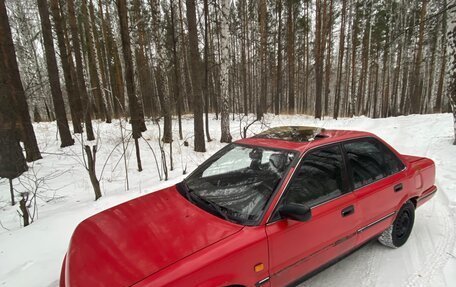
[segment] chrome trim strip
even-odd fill
[[[310,259],[313,257],[318,255],[350,239],[357,235],[357,232],[354,232],[332,243],[331,243],[316,251],[303,258],[302,258],[271,275],[272,276],[276,276],[285,271]]]
[[[393,212],[371,223],[362,228],[358,229],[357,233],[360,233],[368,229],[377,224],[382,222],[396,214],[396,211]]]
[[[270,277],[267,277],[259,281],[254,285],[257,287],[258,287],[266,283],[270,280]]]
[[[431,196],[435,195],[436,191],[437,193],[437,188],[434,189],[434,190],[427,194],[419,198],[418,199],[417,201],[419,202],[426,199],[427,198]]]

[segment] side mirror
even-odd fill
[[[288,218],[294,220],[303,222],[306,221],[310,220],[312,216],[310,207],[308,205],[302,204],[293,203],[289,203],[284,205],[279,209],[279,214],[284,218]]]

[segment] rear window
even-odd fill
[[[374,182],[400,171],[404,168],[403,164],[392,151],[379,141],[370,137],[369,139],[363,139],[343,144],[347,155],[354,187],[356,189]]]

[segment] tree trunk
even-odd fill
[[[71,135],[68,123],[62,94],[60,84],[59,73],[55,56],[55,52],[50,21],[48,8],[46,0],[37,0],[41,22],[47,67],[53,102],[56,115],[57,125],[61,141],[60,147],[65,147],[73,145],[74,141]]]
[[[229,43],[228,39],[229,35],[229,10],[230,0],[220,0],[219,4],[221,7],[221,27],[220,52],[221,56],[220,71],[221,93],[221,138],[220,142],[230,143],[232,139],[230,132],[229,105],[230,94],[228,89],[229,79]]]
[[[322,5],[321,0],[316,0],[316,17],[315,40],[315,82],[316,86],[315,97],[315,119],[322,119],[322,99],[323,77],[323,73],[324,51],[324,41],[323,28],[324,18]],[[326,4],[326,0],[324,5]]]
[[[95,61],[97,70],[97,76],[100,88],[101,100],[101,105],[103,113],[107,123],[112,123],[112,107],[109,95],[106,94],[107,88],[107,81],[105,59],[106,55],[105,50],[105,43],[103,43],[102,31],[97,27],[94,9],[93,1],[90,0],[89,4],[90,24],[91,29],[90,30],[91,34],[90,35],[93,40]],[[102,17],[100,20],[102,21]],[[102,26],[102,24],[99,25]]]
[[[102,197],[99,181],[96,175],[96,159],[97,147],[95,144],[92,148],[92,152],[89,145],[85,145],[84,148],[87,158],[87,170],[89,174],[90,179],[95,195],[95,200],[97,200]]]
[[[295,21],[294,17],[295,9],[293,0],[287,0],[287,47],[288,79],[288,114],[294,114],[295,112],[295,53],[295,33],[294,29]]]
[[[21,216],[23,219],[23,226],[25,227],[29,225],[30,223],[30,215],[26,204],[27,204],[26,194],[25,196],[23,193],[22,198],[19,203],[19,207],[22,213]]]
[[[193,99],[194,127],[194,150],[198,152],[206,152],[204,137],[204,123],[203,118],[202,95],[200,76],[201,69],[200,68],[200,58],[198,50],[198,40],[196,18],[196,13],[195,0],[186,0],[189,41],[190,61],[191,76]]]
[[[450,58],[450,69],[448,81],[448,85],[447,92],[448,96],[453,115],[454,140],[453,144],[456,145],[456,20],[455,22],[456,16],[456,8],[454,5],[453,8],[448,12],[448,16],[447,23],[449,33],[448,34],[448,54]],[[456,4],[456,1],[452,1],[452,4]]]
[[[108,62],[112,96],[114,117],[118,118],[122,116],[126,116],[125,107],[125,103],[124,82],[118,48],[117,42],[113,34],[112,30],[109,10],[109,6],[106,4],[106,16],[102,19],[104,30],[103,28],[103,33],[107,46]],[[102,13],[102,1],[100,1],[100,13]]]
[[[341,13],[342,13],[341,18],[340,30],[339,43],[338,62],[337,67],[336,84],[335,91],[335,98],[333,114],[334,119],[337,119],[339,117],[340,105],[341,90],[342,78],[343,65],[345,44],[345,33],[347,2],[349,0],[343,0],[342,8]]]
[[[51,0],[51,9],[55,25],[55,29],[57,36],[58,43],[61,61],[64,77],[66,90],[68,96],[71,115],[73,128],[74,133],[82,133],[83,131],[81,124],[82,120],[82,111],[81,111],[79,95],[76,91],[77,87],[75,85],[74,73],[71,72],[70,60],[67,48],[65,37],[65,24],[62,18],[60,5],[58,0]],[[71,63],[72,66],[72,60]]]
[[[86,128],[87,139],[90,141],[95,139],[93,131],[92,123],[91,118],[91,108],[87,92],[83,69],[83,65],[80,45],[79,34],[79,29],[77,25],[76,17],[76,13],[74,7],[74,0],[67,0],[67,6],[69,18],[69,23],[71,32],[72,40],[74,55],[76,63],[76,71],[77,75],[78,91],[81,95],[81,101],[84,120]]]
[[[177,112],[178,116],[179,138],[181,140],[183,139],[182,126],[182,121],[181,117],[182,113],[182,95],[181,90],[182,84],[181,75],[181,70],[180,63],[177,52],[177,44],[178,40],[176,36],[175,18],[174,1],[170,0],[170,5],[171,13],[170,11],[171,30],[173,57],[174,81],[174,100],[176,104]]]
[[[247,0],[240,0],[241,18],[242,31],[241,44],[241,65],[242,83],[243,105],[243,109],[244,115],[248,115],[249,110],[248,107],[248,97],[249,99],[247,85],[248,80],[247,71],[247,66],[246,51],[247,47],[246,44],[247,40],[246,37],[248,37],[247,32],[248,28],[247,11]]]
[[[267,5],[266,0],[260,0],[258,6],[259,4],[259,18],[260,40],[260,78],[260,94],[257,100],[257,119],[260,120],[265,112],[266,107],[267,91]]]
[[[327,40],[325,40],[327,43],[327,52],[325,64],[325,81],[324,96],[325,102],[324,115],[329,115],[329,108],[330,88],[330,84],[332,64],[331,60],[332,58],[332,39],[333,11],[333,0],[331,0],[329,8],[329,16],[327,16],[325,32],[325,37],[327,37]]]
[[[420,76],[421,71],[422,53],[424,42],[424,37],[425,19],[428,0],[423,0],[420,15],[419,35],[415,57],[414,71],[413,74],[413,80],[411,84],[410,95],[409,97],[411,101],[411,113],[415,114],[420,113],[420,106],[422,95],[422,89],[420,89],[421,75]]]
[[[141,133],[145,130],[144,119],[141,115],[139,108],[140,108],[135,91],[135,86],[132,56],[131,50],[129,30],[126,0],[120,0],[117,2],[118,6],[118,14],[120,21],[120,31],[121,35],[125,68],[125,75],[126,83],[130,114],[130,121],[132,128],[132,136],[135,140],[136,151],[136,155],[138,170],[142,171],[141,160],[139,150],[139,143],[137,139],[141,137]]]
[[[208,0],[204,0],[204,44],[204,75],[205,73],[204,86],[203,91],[204,95],[205,129],[207,141],[209,142],[212,140],[210,136],[209,119],[209,105],[210,107],[209,98],[209,41],[209,20],[208,22],[209,13]]]
[[[442,112],[442,107],[443,89],[445,76],[446,72],[447,58],[447,13],[446,11],[442,13],[441,47],[441,51],[442,55],[439,76],[436,98],[434,109],[435,112]],[[443,0],[443,7],[447,7],[447,1]]]
[[[280,113],[280,104],[282,97],[282,16],[282,0],[278,0],[277,3],[278,25],[278,29],[277,34],[278,32],[277,41],[277,60],[276,83],[277,81],[276,88],[276,92],[274,100],[274,113],[277,115],[281,114]]]
[[[29,162],[35,161],[42,158],[38,146],[32,124],[27,103],[18,68],[15,49],[13,43],[11,31],[9,24],[7,12],[4,0],[0,0],[0,89],[0,95],[1,99],[0,103],[2,103],[6,100],[12,104],[6,105],[0,104],[1,109],[4,113],[7,110],[12,113],[6,118],[0,118],[0,126],[8,121],[11,121],[11,126],[7,128],[20,131],[20,136],[24,144],[26,152],[26,160]]]
[[[161,20],[159,0],[151,0],[150,2],[152,14],[152,35],[154,40],[157,58],[155,74],[157,81],[157,86],[158,96],[160,100],[161,109],[164,120],[163,135],[162,140],[166,143],[172,143],[172,125],[171,108],[169,94],[167,87],[165,75],[165,58],[162,44],[161,35]]]
[[[94,99],[94,114],[96,119],[106,120],[106,119],[102,102],[101,85],[98,76],[98,69],[96,61],[96,57],[94,45],[94,40],[92,36],[90,20],[88,15],[88,11],[87,0],[81,0],[81,9],[82,17],[83,31],[85,38],[85,45],[83,45],[86,51],[88,65],[90,85],[90,90],[92,95]]]

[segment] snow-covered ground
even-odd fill
[[[20,182],[16,179],[14,184],[19,200],[19,192],[37,188],[37,216],[30,226],[22,228],[17,206],[11,207],[9,201],[9,186],[6,180],[0,180],[0,286],[58,286],[61,263],[73,231],[77,224],[85,218],[112,206],[178,182],[184,178],[183,169],[189,172],[223,146],[217,140],[207,143],[207,153],[193,153],[193,119],[185,117],[183,121],[184,138],[190,142],[189,148],[184,146],[183,141],[175,140],[173,144],[173,156],[174,170],[170,172],[168,181],[160,181],[151,148],[159,158],[158,127],[151,122],[147,123],[148,131],[143,134],[150,147],[141,139],[143,171],[137,172],[133,144],[129,144],[126,157],[128,166],[129,190],[126,190],[126,179],[120,138],[120,125],[118,121],[111,124],[98,123],[94,128],[99,134],[97,161],[97,172],[101,179],[103,197],[95,202],[88,175],[82,164],[82,151],[80,141],[73,147],[61,149],[57,140],[55,123],[45,123],[35,124],[35,130],[44,158],[30,166],[30,171],[23,175]],[[403,153],[431,157],[436,163],[439,194],[418,210],[413,233],[407,244],[396,250],[389,249],[373,242],[304,283],[303,286],[456,286],[456,248],[455,244],[456,184],[456,146],[452,146],[452,116],[448,114],[417,115],[384,119],[359,118],[334,120],[317,120],[304,116],[278,116],[268,115],[263,123],[256,122],[249,130],[249,135],[274,126],[287,125],[310,125],[328,128],[366,130],[377,134]],[[220,139],[219,122],[212,118],[210,122],[211,136],[215,139]],[[240,139],[240,125],[238,119],[231,122],[233,139]],[[173,123],[174,138],[177,138],[177,122]],[[168,158],[169,148],[168,144],[165,150]]]

